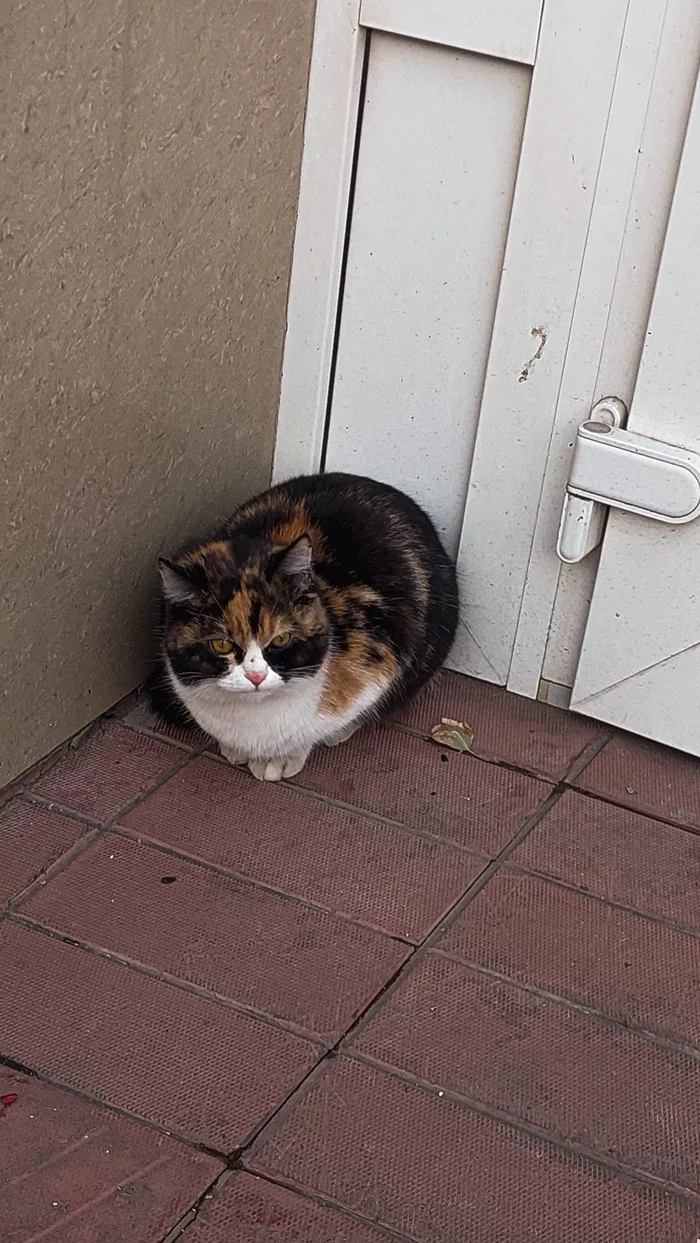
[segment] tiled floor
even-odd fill
[[[0,812],[0,1235],[9,1243],[375,1243],[696,1243],[700,1234],[700,770],[698,762],[454,675],[447,675],[391,724],[365,731],[337,750],[320,752],[293,782],[267,787],[222,762],[203,736],[159,728],[141,703],[129,705],[18,785]],[[444,750],[426,737],[442,716],[467,720],[474,729],[473,755]]]

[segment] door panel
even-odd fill
[[[575,709],[699,755],[700,751],[700,523],[672,528],[637,516],[611,511],[572,697]],[[700,285],[697,266],[700,255],[700,100],[696,89],[628,425],[634,432],[700,451]]]
[[[527,64],[534,63],[543,0],[428,0],[362,0],[360,19],[364,26]]]
[[[700,10],[694,0],[632,0],[628,14],[605,144],[614,159],[603,159],[564,374],[557,404],[556,421],[538,515],[508,685],[520,694],[536,695],[541,677],[551,684],[540,689],[551,696],[553,683],[570,689],[574,683],[599,560],[597,551],[577,565],[562,565],[556,556],[555,543],[572,442],[578,426],[598,400],[613,392],[630,407],[638,371],[700,62]],[[615,225],[616,197],[624,212],[622,227]],[[617,257],[611,261],[609,242],[617,235]],[[641,115],[643,123],[633,140]]]
[[[463,620],[451,658],[454,668],[503,685],[508,681],[547,469],[596,195],[630,4],[625,0],[546,0],[544,8],[490,353],[457,565],[464,585]],[[607,226],[621,234],[625,224],[624,211]],[[606,256],[610,277],[614,277],[616,254]],[[638,136],[631,134],[628,141],[636,154]],[[543,620],[543,649],[550,616]],[[537,684],[527,692],[536,696]]]
[[[373,33],[368,75],[325,468],[370,474],[410,492],[430,511],[451,553],[456,553],[460,532],[528,96],[530,71],[527,67],[408,39]]]

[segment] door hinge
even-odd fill
[[[563,562],[573,564],[579,562],[601,542],[608,508],[615,508],[670,524],[684,524],[700,516],[700,454],[625,430],[626,407],[619,398],[606,398],[594,407],[588,420],[579,427],[576,437],[557,540],[557,554]]]

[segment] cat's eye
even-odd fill
[[[231,640],[222,638],[216,638],[209,641],[211,649],[217,654],[223,656],[228,655],[233,651],[234,645]]]
[[[292,634],[290,631],[286,631],[279,634],[271,640],[270,646],[277,648],[286,647],[290,642],[292,638]]]

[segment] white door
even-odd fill
[[[344,470],[372,475],[406,490],[430,511],[451,554],[457,554],[474,444],[539,35],[543,0],[318,0],[275,468],[277,478],[301,470]]]
[[[531,66],[495,56],[496,52],[534,58],[541,0],[492,5],[399,3],[395,0],[363,0],[362,21],[402,20],[402,34],[372,31],[339,327],[324,468],[371,475],[409,492],[430,511],[451,554],[457,553],[468,485],[468,470],[474,443],[530,86]],[[458,26],[456,11],[478,10],[480,20]],[[405,35],[418,30],[432,37],[431,43]],[[493,20],[493,9],[503,9],[501,30]],[[463,39],[461,47],[445,46],[447,37]],[[512,47],[502,46],[510,26]],[[479,44],[494,54],[471,51]]]
[[[611,509],[571,702],[574,709],[700,756],[700,520],[676,526]],[[700,452],[700,93],[696,91],[628,424],[630,431]]]
[[[695,0],[630,0],[629,4],[545,1],[541,33],[467,497],[459,557],[464,587],[464,620],[454,652],[457,667],[525,695],[568,703],[596,568],[596,554],[577,567],[562,566],[556,555],[557,531],[573,438],[595,403],[612,392],[630,404],[697,72],[700,49],[700,7]]]
[[[328,468],[364,472],[402,487],[427,506],[457,560],[463,591],[461,621],[451,666],[530,696],[569,702],[598,564],[597,551],[578,566],[562,566],[555,553],[558,521],[575,431],[598,399],[613,393],[631,404],[698,69],[700,16],[697,0],[543,0],[418,0],[318,0],[276,447],[275,478]],[[574,695],[576,709],[615,721],[616,683],[637,688],[652,678],[627,655],[641,640],[610,632],[614,587],[630,558],[621,551],[627,516],[612,517]],[[681,603],[657,656],[650,624],[644,670],[658,667],[693,642],[691,613]],[[651,367],[648,345],[629,426],[647,430],[663,403],[639,404]],[[646,709],[635,726],[628,702],[623,723],[691,750],[684,733],[659,727]],[[678,405],[652,434],[693,443]],[[611,647],[603,682],[595,655],[603,631]],[[645,535],[645,541],[695,539],[691,529]],[[647,619],[659,602],[646,583]]]
[[[549,447],[614,100],[622,98],[619,148],[608,157],[614,187],[636,157],[666,0],[544,0],[479,0],[318,0],[275,461],[276,479],[307,471],[341,469],[370,474],[404,489],[426,506],[458,564],[464,584],[462,622],[452,661],[455,668],[498,682],[508,682]],[[604,223],[608,248],[600,266],[614,272],[625,216],[623,192],[615,218]]]

